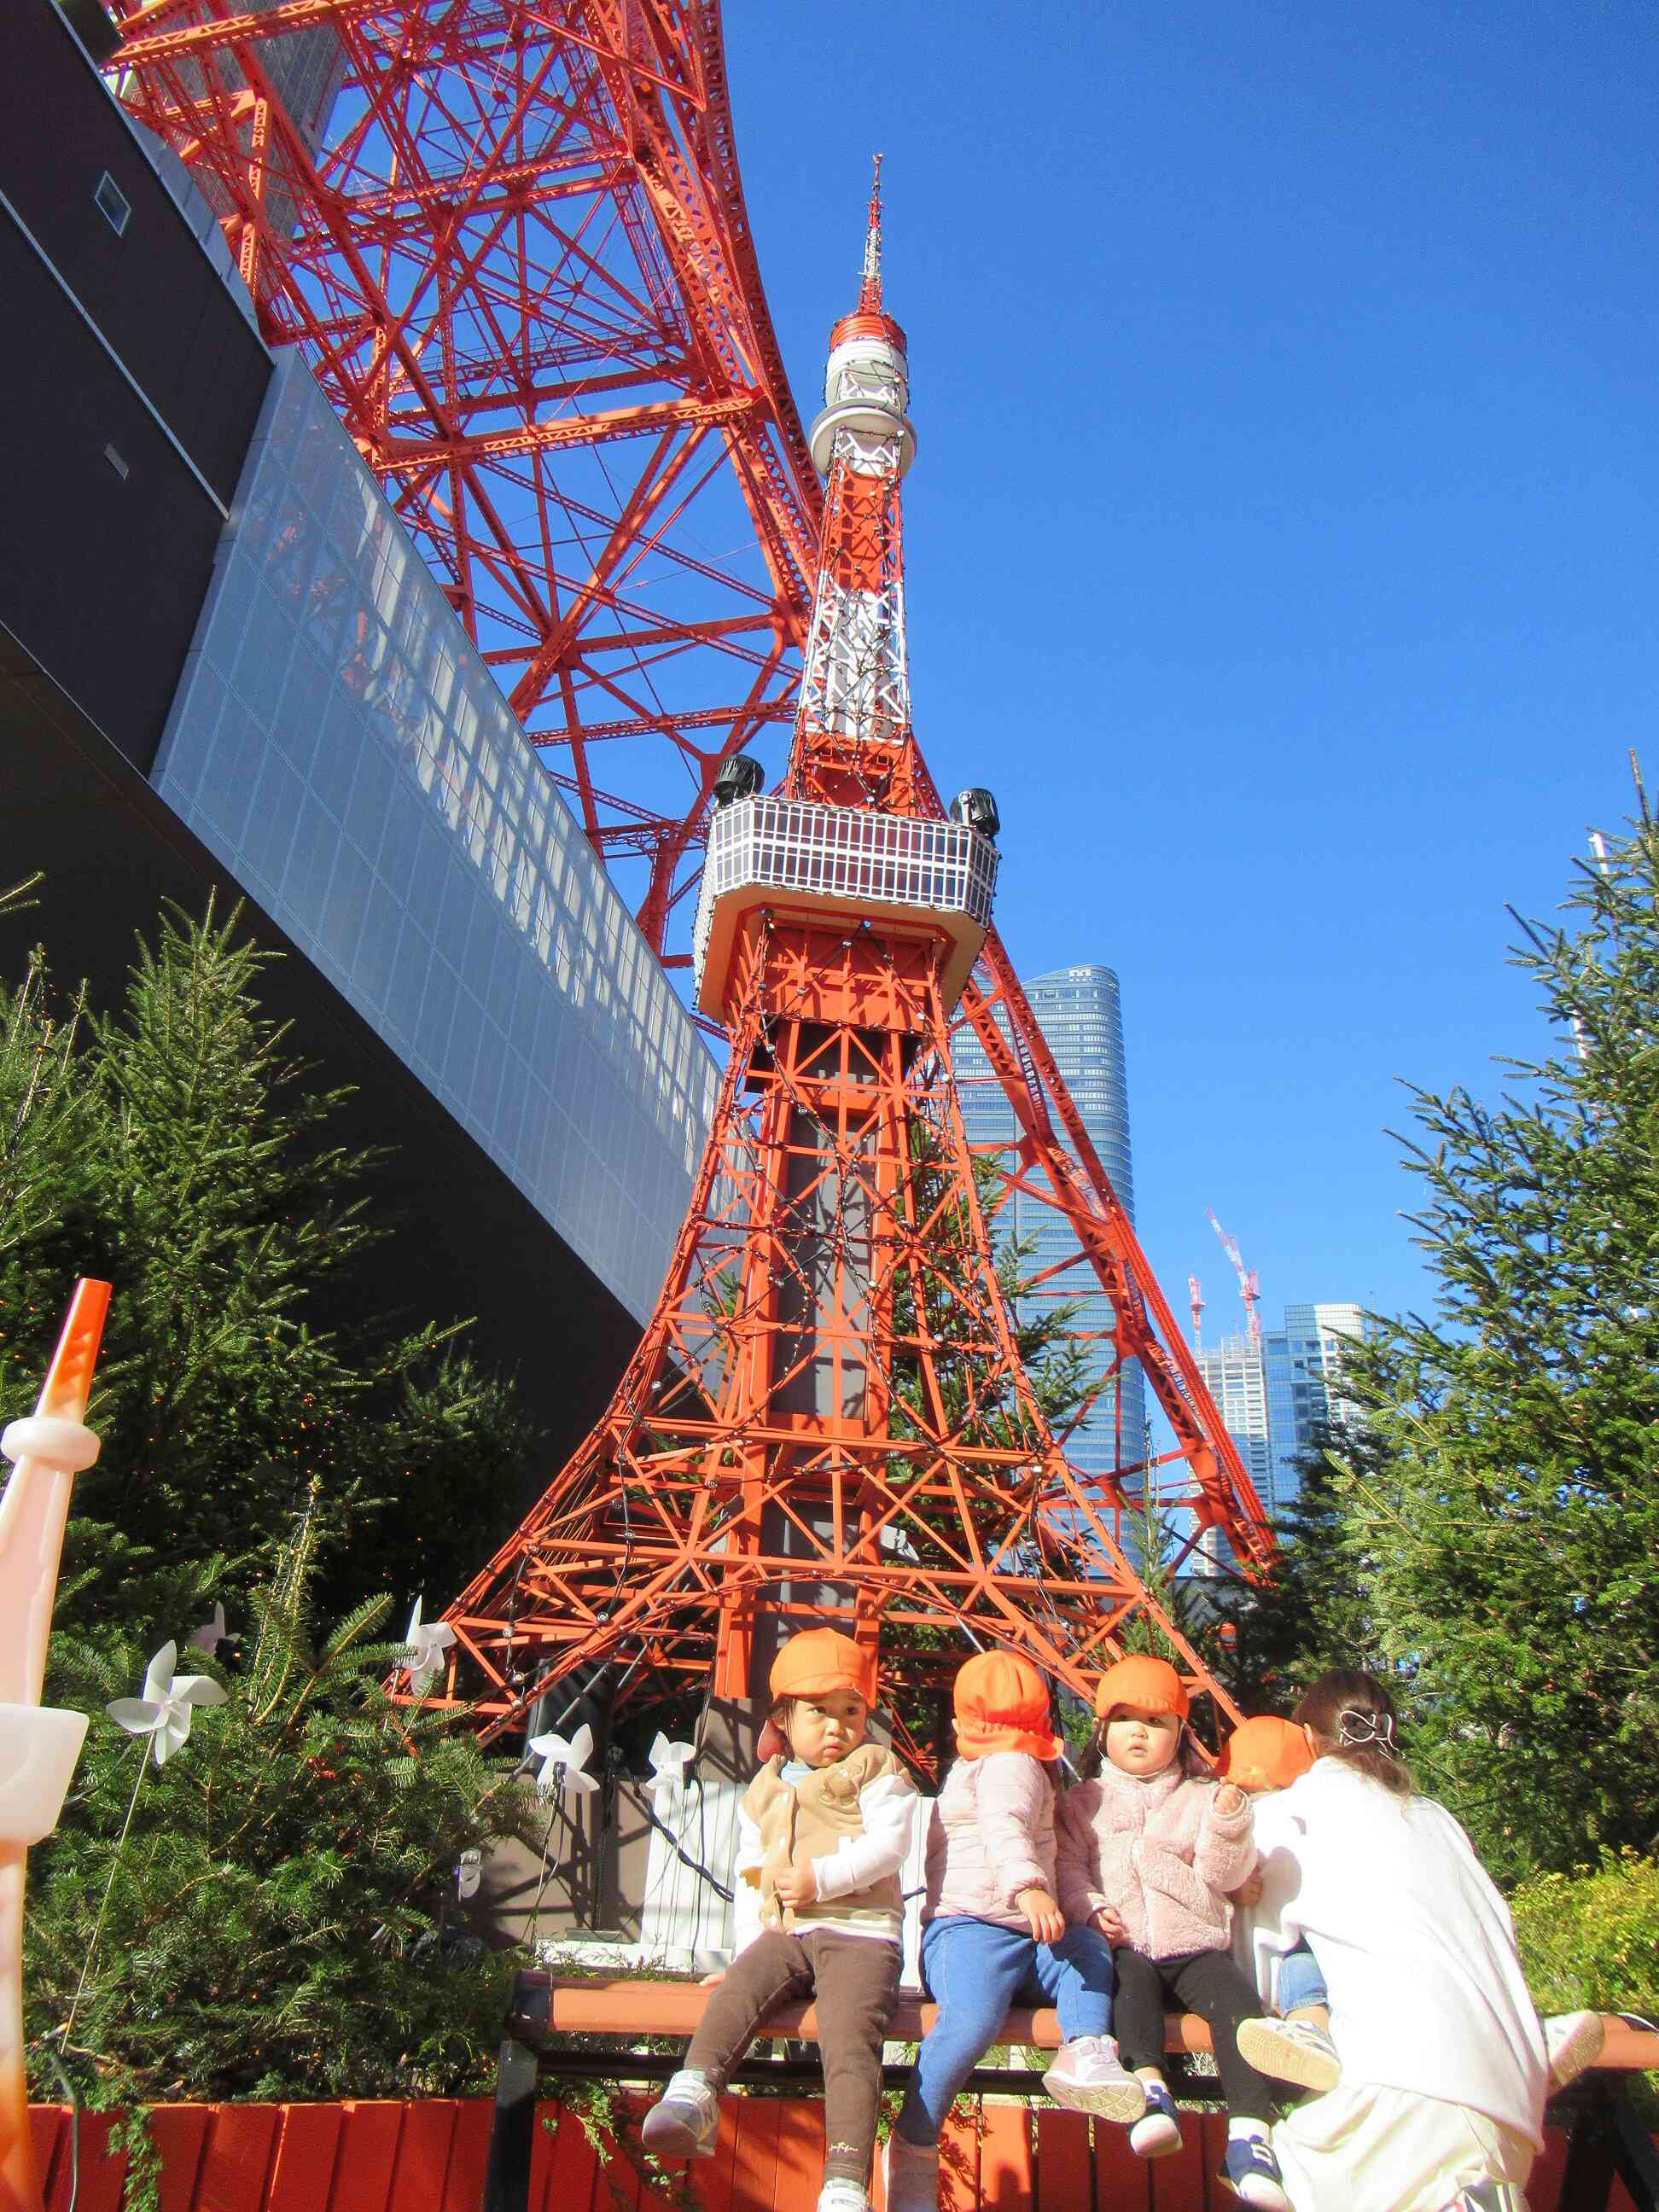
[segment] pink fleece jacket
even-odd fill
[[[1110,1906],[1122,1917],[1129,1946],[1155,1960],[1228,1947],[1231,1910],[1226,1893],[1246,1879],[1256,1861],[1249,1798],[1230,1814],[1217,1811],[1215,1784],[1185,1775],[1178,1762],[1150,1778],[1135,1778],[1106,1763],[1097,1778],[1070,1789],[1060,1800],[1057,1815],[1057,1898],[1069,1923],[1085,1923],[1096,1910]]]
[[[971,1917],[1010,1928],[1029,1929],[1027,1917],[1016,1902],[1019,1892],[1032,1886],[1053,1892],[1055,1877],[1055,1791],[1042,1763],[1024,1753],[1006,1752],[956,1760],[934,1804],[927,1841],[926,1920],[945,1914]]]

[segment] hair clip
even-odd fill
[[[1338,1715],[1338,1742],[1346,1747],[1360,1747],[1374,1745],[1393,1756],[1394,1721],[1392,1715],[1355,1708],[1344,1708]]]

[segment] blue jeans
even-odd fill
[[[1280,1959],[1277,1987],[1278,2010],[1282,2016],[1305,2008],[1328,2005],[1328,1998],[1324,1978],[1304,1938]]]
[[[921,1958],[924,1981],[939,2008],[934,2026],[922,2043],[896,2127],[908,2142],[936,2142],[951,2103],[973,2069],[1000,2034],[1011,2005],[1048,2001],[1056,2005],[1063,2039],[1109,2034],[1115,1982],[1110,1945],[1091,1928],[1072,1929],[1054,1945],[1039,1944],[1027,1933],[964,1915],[947,1915],[933,1919],[922,1931]]]

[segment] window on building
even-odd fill
[[[100,173],[93,197],[95,204],[118,237],[123,235],[131,218],[131,204],[109,173],[106,171]]]

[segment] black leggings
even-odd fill
[[[1157,1962],[1127,1947],[1114,1952],[1116,1985],[1113,2019],[1123,2064],[1132,2069],[1164,2066],[1166,2000],[1204,2019],[1210,2027],[1215,2057],[1231,2117],[1271,2120],[1274,2092],[1269,2081],[1240,2056],[1236,2039],[1239,2021],[1257,2015],[1261,2009],[1255,1990],[1228,1953],[1212,1950]]]

